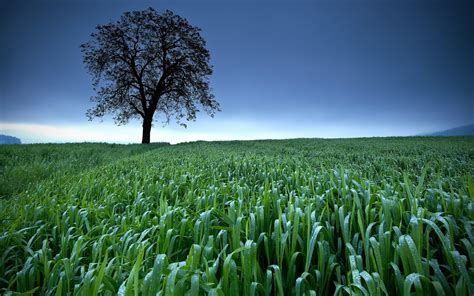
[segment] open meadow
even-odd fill
[[[434,295],[474,295],[474,137],[414,137],[410,138],[312,139],[213,142],[198,142],[173,145],[156,144],[148,145],[75,144],[0,145],[0,295],[225,295]]]

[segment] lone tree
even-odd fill
[[[121,125],[128,123],[130,119],[142,119],[143,123],[142,143],[150,143],[150,134],[154,115],[161,112],[167,124],[173,116],[178,123],[186,127],[185,121],[195,120],[198,112],[202,107],[212,118],[216,111],[220,111],[218,102],[214,98],[209,85],[209,78],[212,73],[212,67],[209,62],[210,57],[205,41],[199,33],[200,29],[189,24],[187,20],[168,10],[161,14],[150,8],[143,11],[125,12],[119,21],[97,26],[96,31],[91,34],[91,40],[81,45],[85,66],[93,77],[95,96],[90,99],[97,105],[87,111],[88,120],[108,114],[112,114],[116,124]]]

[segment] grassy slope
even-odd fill
[[[59,288],[81,294],[97,291],[115,293],[119,290],[149,292],[155,289],[177,294],[188,290],[232,294],[249,294],[253,291],[291,293],[315,291],[319,294],[366,291],[372,295],[376,286],[392,293],[403,294],[404,289],[422,289],[424,293],[472,293],[473,259],[474,255],[472,225],[474,219],[473,194],[468,184],[474,172],[474,138],[407,138],[340,140],[299,140],[195,143],[164,147],[107,164],[73,176],[66,182],[60,175],[45,180],[31,192],[24,192],[17,198],[2,201],[0,210],[3,218],[0,252],[4,254],[0,263],[0,290],[28,291],[37,287],[37,293],[57,292]]]
[[[156,148],[163,144],[141,145],[123,145],[91,143],[84,143],[82,144],[44,144],[22,145],[0,145],[0,197],[8,197],[24,191],[46,179],[54,178],[56,176],[74,175],[109,162],[124,158]]]

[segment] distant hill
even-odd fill
[[[422,134],[422,136],[467,136],[474,135],[474,124],[470,124],[472,125],[467,125],[450,129],[447,130],[430,133]]]
[[[4,135],[0,134],[0,144],[21,144],[21,140],[18,138],[12,136]]]

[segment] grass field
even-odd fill
[[[0,145],[0,197],[8,197],[17,193],[27,190],[29,186],[38,184],[40,181],[57,176],[70,176],[115,160],[123,158],[147,151],[166,144],[162,143],[158,143],[150,145],[127,145],[105,144],[95,144],[86,143],[82,144],[60,144],[12,145]]]
[[[474,137],[458,138],[385,138],[334,140],[305,139],[273,141],[200,142],[176,145],[132,146],[89,144],[0,146],[1,173],[0,228],[0,294],[37,295],[217,295],[423,295],[474,295],[474,267]]]

